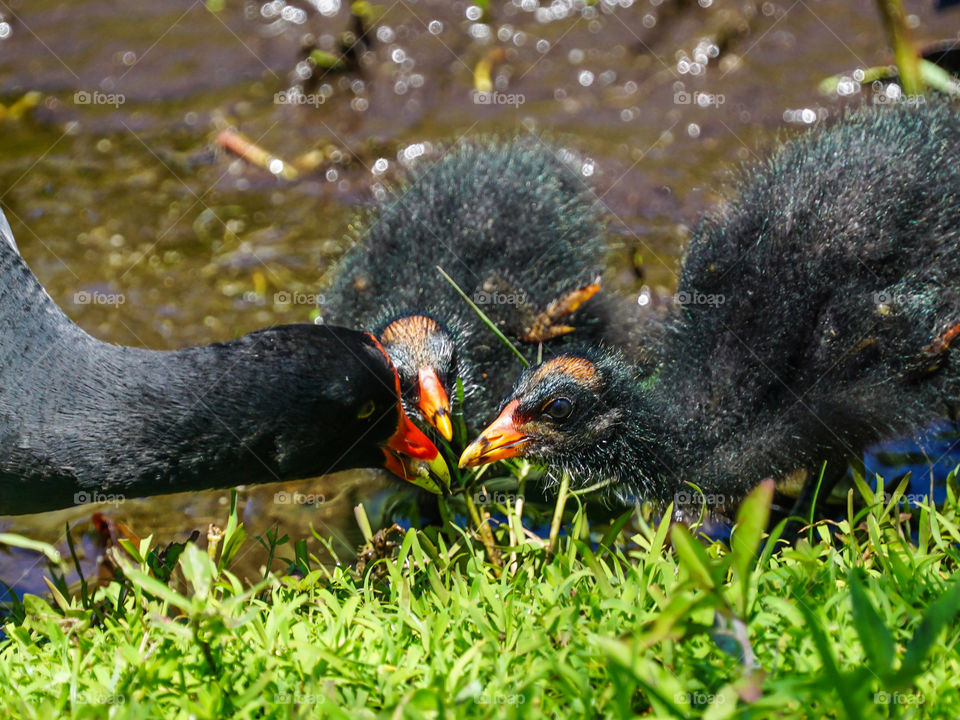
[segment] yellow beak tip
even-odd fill
[[[451,476],[450,477],[450,472],[445,460],[438,454],[437,458],[430,462],[429,465],[430,470],[442,481],[445,487],[449,488]]]
[[[461,455],[458,462],[458,467],[462,469],[476,465],[478,460],[481,456],[481,453],[476,450],[475,444],[472,444],[467,447]]]
[[[434,416],[434,426],[443,438],[449,442],[453,441],[453,427],[449,415],[445,414],[438,414]]]

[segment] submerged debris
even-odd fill
[[[250,140],[238,132],[229,129],[219,132],[216,141],[218,145],[234,153],[251,164],[269,171],[273,174],[286,180],[296,180],[299,175],[298,171],[292,166]]]
[[[362,576],[370,566],[374,565],[378,560],[392,558],[399,548],[400,542],[406,531],[399,525],[395,523],[389,527],[377,531],[368,541],[358,548],[356,567],[357,573]],[[381,563],[371,570],[376,579],[381,579],[387,572],[385,565]]]

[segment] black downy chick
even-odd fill
[[[960,333],[960,120],[954,105],[935,103],[918,108],[862,109],[834,125],[789,142],[760,167],[743,175],[738,193],[721,212],[702,221],[692,239],[679,284],[680,300],[660,349],[660,368],[653,376],[642,373],[615,350],[600,347],[554,359],[522,373],[499,416],[461,456],[462,467],[520,455],[569,471],[580,486],[607,481],[619,497],[672,501],[689,495],[684,482],[695,483],[720,511],[733,508],[754,485],[770,476],[782,482],[801,476],[816,478],[822,463],[843,467],[876,440],[924,427],[937,418],[955,415],[960,389],[960,364],[952,347]]]
[[[562,346],[568,335],[597,342],[608,325],[605,300],[591,297],[598,291],[605,232],[596,206],[577,173],[534,137],[508,141],[471,141],[460,143],[431,164],[423,163],[396,197],[377,206],[361,225],[358,243],[339,268],[330,294],[334,300],[323,308],[324,319],[368,329],[380,339],[398,370],[408,411],[417,411],[446,438],[451,440],[450,403],[458,376],[464,385],[469,418],[478,425],[490,419],[520,365],[513,353],[501,342],[435,268],[441,267],[532,362],[542,341],[551,349]]]

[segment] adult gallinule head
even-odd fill
[[[605,323],[601,302],[589,299],[597,292],[603,241],[603,227],[579,175],[535,137],[505,141],[460,142],[432,163],[421,163],[396,197],[377,206],[362,224],[357,245],[342,262],[333,285],[332,302],[322,307],[324,319],[369,329],[380,339],[397,368],[408,409],[418,411],[446,438],[451,439],[450,401],[459,376],[470,402],[470,417],[489,418],[509,385],[517,360],[435,268],[440,267],[532,359],[540,342],[561,342],[569,333],[595,340]]]
[[[228,342],[165,352],[113,345],[96,340],[72,323],[52,301],[17,253],[10,228],[0,214],[0,514],[35,512],[67,506],[106,495],[132,497],[314,476],[352,467],[385,467],[411,481],[438,490],[426,472],[429,467],[442,474],[447,470],[434,445],[405,415],[399,401],[399,378],[379,342],[367,333],[336,327],[308,325],[275,326]]]
[[[816,476],[823,461],[839,471],[881,437],[925,427],[930,421],[955,412],[960,392],[960,365],[952,348],[960,328],[960,123],[955,106],[931,102],[927,107],[860,110],[838,123],[790,142],[741,182],[738,195],[718,214],[703,221],[693,237],[679,283],[678,306],[661,346],[659,371],[642,377],[614,351],[601,349],[555,358],[522,374],[500,415],[462,455],[461,465],[474,465],[509,456],[526,456],[569,470],[580,484],[612,479],[617,494],[669,500],[689,496],[683,483],[695,483],[720,510],[735,505],[754,484],[768,476],[784,481],[804,475]]]

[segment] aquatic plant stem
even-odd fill
[[[570,478],[569,474],[565,472],[561,479],[556,502],[554,513],[551,524],[547,548],[547,555],[552,556],[555,551],[559,532],[562,522],[564,507],[569,496]]]
[[[354,514],[365,542],[370,543],[373,539],[373,532],[369,520],[362,503],[354,507]]]
[[[487,555],[493,567],[495,575],[498,579],[501,575],[502,566],[499,552],[496,548],[494,539],[491,530],[487,521],[486,512],[482,517],[473,500],[472,494],[468,492],[464,494],[465,501],[469,512],[482,542],[486,550]]]
[[[893,50],[900,77],[901,84],[906,95],[918,95],[923,92],[924,84],[919,65],[917,53],[911,41],[901,0],[877,0],[877,5],[886,30],[889,42]]]
[[[525,491],[527,478],[530,468],[529,463],[524,463],[518,478],[517,496],[512,507],[508,508],[508,518],[510,530],[510,545],[517,548],[524,537],[524,531],[522,522],[525,500]],[[517,552],[513,551],[509,559],[509,568],[514,574],[519,566]]]

